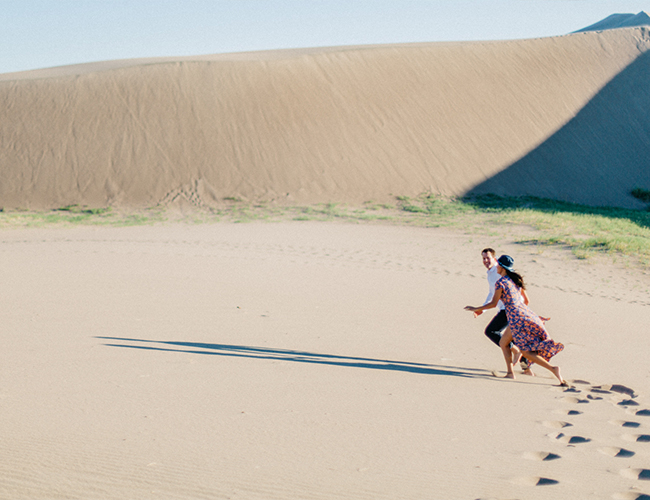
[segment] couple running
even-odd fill
[[[563,387],[568,385],[561,376],[559,367],[550,365],[549,359],[564,348],[563,344],[555,342],[548,337],[544,324],[548,318],[540,318],[528,307],[529,301],[525,289],[524,278],[513,269],[514,260],[509,256],[503,255],[497,260],[495,251],[489,247],[482,251],[483,262],[487,270],[490,291],[484,305],[479,307],[466,306],[465,309],[473,312],[475,317],[480,315],[484,310],[496,307],[500,310],[485,330],[486,336],[501,348],[506,362],[507,370],[506,378],[514,378],[513,366],[523,357],[528,363],[521,362],[525,374],[533,375],[531,365],[536,364],[552,372]]]

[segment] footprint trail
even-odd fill
[[[556,430],[546,434],[555,449],[564,446],[564,452],[555,453],[549,450],[524,452],[522,456],[526,460],[549,463],[544,470],[544,475],[522,475],[511,480],[512,484],[531,488],[550,487],[557,498],[568,498],[562,493],[567,463],[579,464],[585,471],[602,470],[602,475],[611,475],[612,483],[619,491],[584,492],[585,498],[597,493],[603,498],[611,498],[623,500],[650,500],[650,410],[636,391],[621,384],[595,385],[583,380],[575,380],[555,398],[560,406],[551,412],[559,418],[538,421],[543,428]],[[603,423],[601,427],[594,429],[593,420]],[[589,433],[584,433],[586,422],[590,422]],[[622,479],[627,480],[627,486],[620,487]],[[620,417],[613,417],[612,413],[620,412]],[[559,387],[555,386],[551,389],[557,391]],[[617,434],[615,428],[621,429]]]

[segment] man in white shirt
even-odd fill
[[[484,266],[487,268],[487,276],[489,288],[489,293],[483,305],[487,304],[492,301],[495,291],[495,284],[501,277],[497,271],[497,263],[495,250],[491,248],[485,248],[481,253]],[[500,300],[497,306],[498,312],[485,329],[485,335],[498,347],[502,336],[508,326],[508,322],[504,305]],[[521,367],[528,374],[529,367],[525,359],[521,357],[519,349],[511,342],[510,347],[512,355],[513,363],[516,363],[520,358],[522,362]],[[483,312],[475,312],[473,316],[478,317]]]

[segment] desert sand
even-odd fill
[[[306,498],[475,499],[633,498],[650,492],[647,480],[650,467],[650,379],[647,319],[650,306],[650,273],[607,260],[581,262],[565,251],[522,246],[503,238],[487,239],[442,229],[307,222],[200,225],[176,224],[145,227],[6,230],[0,233],[3,268],[0,380],[0,497],[15,499],[196,499],[201,498],[302,499]],[[535,379],[521,375],[513,382],[490,374],[505,369],[501,354],[482,332],[492,314],[475,319],[462,307],[482,304],[488,290],[479,252],[487,244],[512,255],[527,278],[533,310],[551,317],[549,333],[567,346],[554,360],[575,388],[567,391],[539,368]]]
[[[183,198],[199,207],[215,207],[230,197],[254,202],[295,203],[390,201],[396,196],[413,196],[425,192],[455,197],[470,192],[541,196],[594,205],[644,207],[629,192],[635,188],[650,189],[646,158],[650,157],[650,28],[642,26],[528,40],[346,47],[107,62],[0,75],[0,202],[4,208],[48,209],[71,205],[136,207],[167,206]]]
[[[355,499],[650,499],[650,334],[650,273],[627,260],[608,258],[580,261],[564,250],[521,245],[509,234],[387,225],[297,221],[269,223],[159,224],[150,226],[7,229],[0,231],[2,314],[0,366],[0,499]],[[157,207],[190,211],[218,207],[228,200],[289,204],[388,202],[426,192],[448,196],[481,193],[541,196],[588,204],[643,208],[629,191],[650,186],[650,29],[640,26],[530,40],[345,47],[105,62],[0,75],[0,209],[50,209],[74,204],[123,210]],[[504,380],[502,353],[482,334],[493,312],[475,319],[463,307],[482,304],[488,289],[479,251],[488,245],[513,256],[527,280],[533,311],[550,317],[549,334],[567,347],[553,360],[573,387],[563,389],[547,372]]]

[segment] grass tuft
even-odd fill
[[[598,253],[614,253],[638,257],[643,262],[650,262],[650,212],[612,207],[594,207],[535,197],[500,197],[493,195],[466,198],[465,202],[486,214],[492,215],[500,224],[513,223],[529,226],[540,233],[536,239],[537,244],[566,246],[582,259]]]
[[[4,210],[0,212],[0,228],[87,225],[129,226],[166,223],[179,220],[189,223],[210,223],[222,221],[241,223],[256,221],[342,221],[360,223],[378,223],[432,227],[444,227],[491,237],[498,236],[512,238],[521,244],[542,246],[561,246],[570,250],[581,260],[598,254],[627,255],[637,259],[645,266],[650,266],[650,211],[605,207],[593,207],[537,197],[505,197],[486,195],[451,198],[425,193],[415,197],[397,196],[395,205],[381,204],[371,201],[352,208],[338,202],[305,206],[280,206],[267,203],[250,203],[230,197],[225,206],[215,209],[204,209],[190,215],[178,216],[159,207],[140,211],[119,211],[108,208],[92,208],[69,205],[50,211]]]

